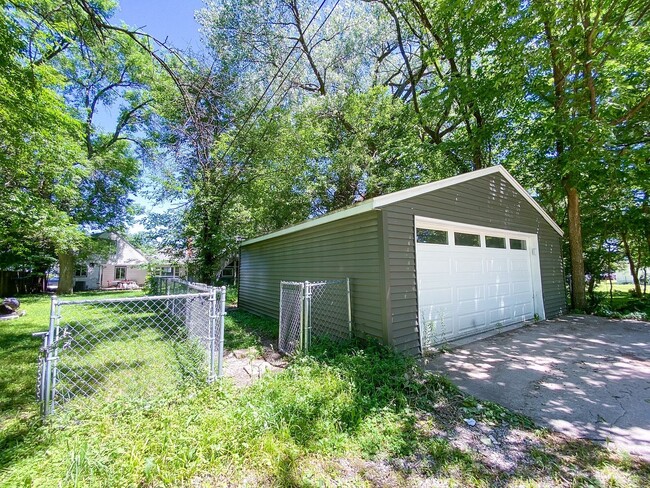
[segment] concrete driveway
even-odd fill
[[[540,424],[575,438],[586,438],[602,442],[610,442],[609,446],[637,455],[650,462],[650,323],[633,321],[613,320],[590,316],[566,316],[559,319],[545,321],[475,342],[425,360],[427,369],[444,374],[464,391],[479,398],[493,401],[530,417]]]

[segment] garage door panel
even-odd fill
[[[431,345],[449,340],[454,337],[454,323],[452,317],[453,316],[451,307],[432,306],[428,306],[420,309],[420,322],[424,332],[426,342]]]
[[[467,274],[483,273],[483,263],[481,259],[477,257],[467,256],[463,256],[463,259],[455,260],[455,269],[456,273]]]
[[[460,304],[460,302],[466,302],[470,301],[483,300],[485,297],[485,288],[482,286],[472,285],[466,286],[456,286],[456,298]]]
[[[525,303],[516,303],[512,308],[514,317],[524,319],[529,316],[533,317],[532,316],[532,308],[529,304]]]
[[[503,259],[503,255],[498,258],[488,258],[486,261],[486,272],[493,273],[502,273],[507,274],[509,270],[508,263]]]
[[[510,284],[505,280],[502,282],[494,283],[486,285],[487,293],[487,297],[503,297],[509,295],[511,292],[511,288]]]
[[[434,344],[466,336],[533,318],[534,306],[531,258],[528,250],[485,247],[485,235],[494,235],[494,231],[487,232],[471,231],[476,234],[482,234],[480,247],[458,246],[453,243],[454,226],[447,229],[439,227],[449,232],[449,245],[418,243],[416,249],[418,284],[418,300],[420,311],[420,320],[427,325],[422,334],[431,334],[425,338],[425,343]],[[516,239],[521,239],[521,234],[515,234]],[[508,236],[508,232],[500,232]]]
[[[453,295],[453,289],[447,287],[443,288],[439,287],[425,287],[424,289],[426,298],[421,299],[421,306],[428,307],[438,305],[451,304],[454,302]]]
[[[510,301],[508,297],[488,297],[485,302],[485,309],[488,311],[504,309],[510,305]]]
[[[527,253],[525,258],[510,259],[510,272],[520,272],[528,274],[530,273],[530,263],[528,258],[527,260]],[[511,252],[524,253],[524,251],[513,251]]]
[[[421,277],[423,282],[439,282],[443,280],[447,280],[454,274],[449,270],[423,270]]]
[[[515,296],[519,295],[523,295],[526,297],[526,301],[530,299],[532,295],[532,286],[528,283],[519,281],[511,283],[511,295]]]
[[[519,279],[513,279],[510,283],[511,289],[516,292],[528,292],[532,291],[532,286],[530,282]]]
[[[424,271],[422,275],[421,279],[423,283],[434,283],[447,282],[452,275],[452,273],[448,272],[444,273],[436,272]]]
[[[427,321],[439,321],[452,316],[453,306],[437,305],[426,305],[423,307],[421,307],[422,317]]]
[[[458,316],[462,313],[470,313],[485,312],[484,306],[482,302],[473,301],[459,302],[457,301],[455,304],[455,315]]]
[[[480,312],[457,314],[457,328],[456,332],[460,335],[464,335],[472,332],[478,330],[485,328],[486,324],[485,312]]]
[[[509,313],[509,309],[505,307],[499,308],[494,308],[488,312],[488,321],[491,326],[501,324],[505,321],[510,318]]]

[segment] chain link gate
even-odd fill
[[[222,374],[226,289],[188,284],[184,294],[81,300],[62,300],[52,296],[49,331],[37,334],[43,337],[43,345],[39,359],[38,396],[43,416],[51,414],[54,409],[75,398],[93,397],[112,401],[118,397],[135,398],[147,398],[174,390],[182,384],[192,382],[212,382]]]
[[[351,297],[349,278],[339,280],[326,280],[315,282],[280,282],[279,340],[279,351],[288,354],[292,354],[298,351],[308,351],[312,345],[323,339],[340,342],[351,338],[352,331]]]
[[[191,282],[178,278],[162,276],[156,276],[151,278],[150,284],[151,288],[150,293],[152,295],[175,295],[193,293],[210,292],[214,287],[200,283]]]

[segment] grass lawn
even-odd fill
[[[594,311],[595,314],[614,318],[623,318],[641,320],[650,320],[650,295],[645,294],[642,298],[638,298],[633,295],[634,285],[630,284],[613,284],[610,291],[610,286],[609,282],[601,282],[595,289],[595,294],[597,302]]]
[[[626,293],[634,290],[634,284],[624,284],[612,283],[612,288],[614,292],[624,292]],[[610,287],[610,283],[607,281],[602,281],[596,286],[595,291],[603,293],[609,293]]]
[[[34,399],[37,353],[41,342],[30,333],[46,329],[50,301],[43,297],[27,297],[23,301],[27,316],[0,324],[0,464],[0,486],[330,486],[579,486],[650,486],[650,467],[585,441],[572,441],[536,428],[530,421],[493,404],[481,403],[465,396],[443,378],[424,373],[414,362],[375,344],[324,346],[311,357],[297,357],[282,373],[265,376],[248,388],[236,389],[225,380],[206,387],[192,386],[141,402],[118,399],[74,411],[74,419],[64,411],[42,426]],[[275,323],[234,310],[227,318],[226,348],[256,347],[263,338],[273,337]],[[463,419],[471,417],[478,423],[470,428]]]

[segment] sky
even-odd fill
[[[194,12],[198,9],[202,8],[204,4],[201,0],[121,0],[119,9],[113,16],[113,21],[123,21],[132,27],[137,27],[161,40],[168,39],[171,44],[180,49],[191,47],[197,50],[200,46],[199,24],[194,20]]]
[[[174,47],[183,50],[189,47],[195,50],[201,49],[201,37],[199,31],[199,25],[195,20],[194,15],[195,11],[205,6],[201,0],[120,0],[120,7],[113,16],[111,21],[116,24],[123,22],[132,27],[136,27],[162,41],[166,41]],[[110,127],[114,126],[114,122],[118,109],[114,109],[112,114],[109,110],[99,116],[99,124]],[[153,204],[142,196],[136,195],[135,202],[149,210],[153,209]],[[144,230],[144,226],[137,222],[128,229],[132,234]],[[164,206],[157,205],[158,210],[164,210]]]
[[[195,50],[201,49],[201,37],[199,31],[199,25],[194,18],[195,11],[203,7],[203,2],[199,0],[120,0],[120,6],[111,19],[112,23],[119,24],[123,22],[132,27],[138,28],[162,41],[166,40],[174,47],[182,50],[190,47]],[[107,109],[100,113],[96,120],[99,126],[108,130],[113,129],[118,112],[116,107],[112,111]]]

